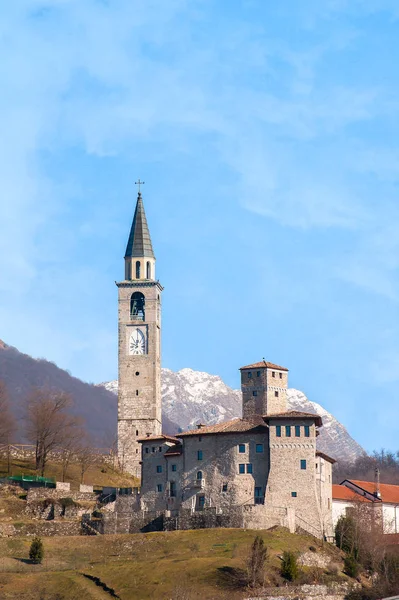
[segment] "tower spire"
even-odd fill
[[[155,258],[143,203],[143,202],[140,190],[138,194],[135,212],[125,253],[125,258],[136,257],[142,257]]]
[[[140,279],[154,279],[155,273],[155,258],[141,193],[139,190],[137,198],[136,206],[125,253],[125,280]],[[141,186],[144,182],[138,180],[137,185]]]

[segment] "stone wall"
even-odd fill
[[[25,514],[31,518],[49,521],[57,519],[76,519],[80,517],[89,510],[93,510],[97,501],[97,497],[95,493],[81,492],[73,492],[56,489],[38,488],[33,488],[28,491],[25,512]]]
[[[118,283],[118,424],[118,453],[119,461],[127,471],[136,476],[140,476],[140,466],[141,454],[140,445],[137,440],[148,434],[161,434],[162,430],[161,419],[161,386],[160,339],[160,299],[162,288],[158,282],[132,280]],[[134,292],[141,292],[145,298],[145,320],[131,320],[130,305],[131,297]],[[136,328],[145,336],[145,352],[141,355],[134,355],[130,349],[130,337]]]
[[[347,583],[341,584],[337,583],[328,585],[315,585],[309,584],[305,585],[274,588],[266,588],[255,596],[245,598],[245,600],[318,600],[344,600],[352,587],[359,587],[359,583],[352,586]]]
[[[295,532],[295,511],[291,509],[268,508],[263,505],[243,506],[235,506],[223,511],[214,507],[208,507],[201,511],[192,511],[188,509],[182,509],[174,511],[148,511],[140,510],[138,497],[117,497],[115,511],[109,514],[103,513],[100,522],[96,520],[89,523],[101,533],[109,534],[118,533],[136,533],[141,532],[198,529],[223,527],[230,528],[268,529],[274,526],[280,526],[287,527],[291,532]]]
[[[72,536],[81,535],[81,524],[79,520],[73,521],[38,521],[34,523],[0,523],[0,537],[16,537],[39,536],[43,537],[58,536]]]

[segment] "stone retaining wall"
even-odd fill
[[[354,587],[359,587],[359,584],[351,585],[347,583],[337,583],[328,585],[314,585],[310,584],[299,586],[291,586],[275,588],[266,588],[260,593],[255,596],[246,598],[245,600],[331,600],[344,600],[349,592]]]
[[[0,523],[0,537],[15,537],[38,536],[44,537],[61,536],[72,536],[81,535],[81,524],[79,520],[73,521],[38,521],[34,523],[17,523],[13,524],[9,523]]]
[[[233,506],[222,512],[214,507],[208,507],[201,511],[193,512],[189,509],[182,509],[174,511],[146,511],[140,510],[140,503],[138,494],[129,496],[119,496],[116,501],[114,512],[109,514],[102,513],[101,524],[96,520],[94,526],[103,533],[133,533],[149,531],[164,531],[215,528],[219,527],[234,528],[269,529],[274,526],[283,526],[288,528],[291,532],[295,532],[295,511],[291,509],[268,508],[263,505],[247,506]]]

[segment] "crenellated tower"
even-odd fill
[[[161,413],[161,295],[163,288],[155,278],[155,259],[142,198],[139,190],[136,207],[125,254],[125,280],[116,284],[118,288],[118,455],[119,463],[124,470],[136,476],[140,476],[141,449],[137,439],[149,435],[157,435],[162,432]]]

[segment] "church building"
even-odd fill
[[[210,426],[199,424],[196,429],[170,436],[162,434],[161,407],[161,295],[163,288],[155,278],[155,259],[140,191],[125,255],[125,280],[117,284],[119,295],[119,385],[118,408],[118,448],[119,462],[126,471],[141,477],[141,488],[127,504],[117,500],[116,513],[124,514],[124,523],[130,522],[129,530],[170,529],[223,526],[267,529],[276,525],[286,526],[291,531],[304,530],[320,538],[332,539],[332,464],[336,461],[316,449],[316,440],[323,422],[318,415],[287,410],[288,369],[265,360],[241,367],[242,411],[244,417]]]

